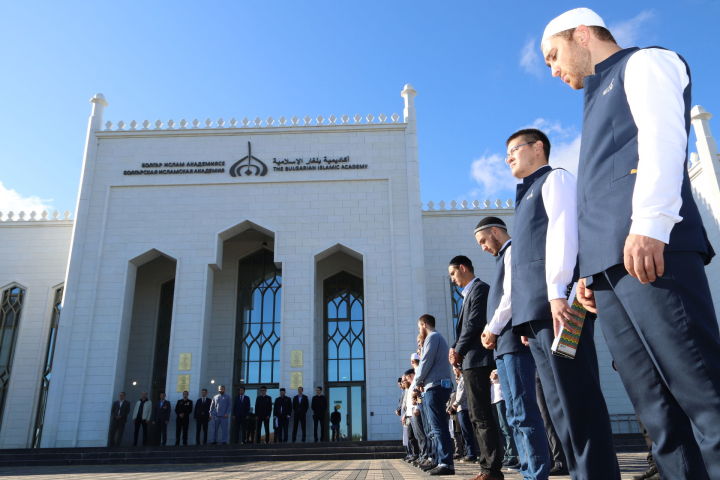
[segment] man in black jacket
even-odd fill
[[[196,444],[199,445],[200,443],[201,429],[203,433],[203,440],[202,445],[207,444],[208,427],[209,419],[209,413],[211,405],[211,399],[207,397],[208,389],[201,389],[201,397],[195,402],[194,413],[194,417],[196,421]]]
[[[239,443],[244,444],[246,441],[246,419],[250,410],[250,399],[245,393],[245,386],[238,386],[238,394],[233,403],[232,417],[235,429],[234,430],[234,443]]]
[[[120,392],[117,401],[113,402],[111,413],[110,431],[109,436],[108,446],[118,446],[121,444],[127,419],[130,412],[130,403],[125,398],[125,392]]]
[[[318,442],[319,437],[322,441],[326,441],[325,418],[327,410],[327,400],[325,396],[322,392],[323,390],[321,386],[315,388],[315,394],[312,399],[311,404],[311,408],[313,412],[314,434],[314,441]],[[320,430],[320,435],[318,435],[318,426]]]
[[[189,420],[190,416],[193,412],[193,401],[189,399],[189,391],[183,391],[183,397],[177,401],[175,408],[176,418],[176,433],[175,446],[179,446],[181,434],[182,433],[183,446],[187,446],[188,442],[188,436]]]
[[[301,385],[298,389],[298,394],[292,399],[292,408],[294,413],[294,417],[292,439],[295,443],[297,436],[298,424],[300,424],[302,431],[302,441],[306,442],[306,417],[309,406],[308,397],[303,394],[304,389]]]
[[[269,420],[272,414],[273,406],[271,397],[267,395],[267,389],[265,386],[261,386],[259,395],[257,396],[255,404],[255,413],[257,417],[256,432],[256,443],[260,443],[262,429],[263,425],[265,429],[265,444],[269,443]]]
[[[292,413],[292,402],[289,397],[285,396],[286,389],[282,387],[279,391],[280,395],[275,401],[274,406],[274,415],[276,424],[275,437],[275,443],[280,442],[284,443],[288,441],[288,435],[289,419]]]
[[[490,373],[495,367],[492,351],[486,349],[482,346],[481,337],[487,322],[487,306],[489,286],[474,275],[474,268],[470,259],[465,256],[456,256],[450,261],[448,270],[451,280],[462,289],[463,301],[456,330],[456,342],[449,351],[449,360],[451,364],[462,369],[470,416],[480,449],[479,461],[482,473],[477,477],[486,480],[502,480],[502,449],[499,444],[499,429],[492,413]]]

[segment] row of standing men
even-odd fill
[[[225,392],[225,385],[219,385],[217,394],[210,398],[207,389],[202,389],[200,397],[194,402],[189,397],[189,392],[185,391],[174,407],[176,428],[175,445],[188,445],[188,433],[191,415],[196,423],[196,444],[207,444],[209,426],[212,433],[212,444],[228,444],[230,420],[234,426],[234,443],[261,443],[263,427],[265,431],[265,443],[270,443],[270,422],[273,418],[274,441],[278,443],[287,442],[291,418],[293,425],[292,441],[296,441],[300,431],[302,441],[306,442],[306,420],[308,409],[312,410],[315,442],[326,441],[326,420],[328,404],[321,387],[317,387],[311,403],[303,392],[303,387],[298,388],[297,395],[288,398],[285,387],[279,390],[279,395],[274,401],[267,393],[267,387],[261,386],[255,401],[254,410],[250,405],[250,398],[245,393],[245,388],[241,385],[233,402]],[[108,446],[121,446],[128,417],[134,425],[133,446],[137,446],[140,438],[143,446],[150,443],[149,437],[154,436],[159,444],[167,445],[167,428],[171,419],[172,407],[162,391],[157,401],[153,402],[148,399],[147,392],[143,392],[132,407],[124,392],[120,392],[118,399],[112,403]],[[337,407],[330,416],[333,440],[340,440],[339,427],[341,415]]]
[[[454,257],[447,268],[451,279],[462,291],[463,303],[452,347],[434,329],[434,317],[423,314],[417,323],[421,333],[426,333],[415,381],[421,390],[436,454],[430,475],[454,475],[454,466],[442,407],[450,393],[449,364],[462,369],[469,411],[479,449],[480,472],[473,480],[502,480],[502,451],[490,401],[490,371],[496,367],[507,402],[507,417],[513,428],[523,478],[544,480],[550,475],[547,442],[533,386],[537,374],[573,480],[621,480],[607,407],[601,390],[594,334],[596,319],[635,411],[649,434],[657,470],[646,472],[641,478],[684,480],[720,479],[720,333],[705,270],[714,255],[691,190],[687,161],[692,85],[689,66],[679,54],[662,48],[620,48],[598,13],[584,7],[565,12],[548,23],[540,41],[543,58],[553,74],[574,89],[584,89],[585,103],[577,179],[566,170],[549,166],[551,143],[542,131],[530,128],[515,132],[505,141],[509,170],[518,181],[512,241],[506,224],[494,216],[483,219],[473,231],[477,244],[497,259],[496,272],[489,285],[476,277],[471,260],[465,256]],[[574,358],[553,355],[552,345],[561,330],[572,324],[577,316],[568,301],[569,286],[575,285],[577,300],[588,312],[578,338]]]

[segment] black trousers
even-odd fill
[[[539,375],[536,373],[536,396],[539,409],[546,432],[550,453],[551,460],[553,461],[553,465],[560,464],[566,467],[567,465],[560,441],[553,425],[548,409]]]
[[[482,473],[501,474],[503,455],[503,450],[499,441],[500,437],[499,429],[493,413],[494,408],[491,403],[491,385],[489,377],[494,367],[477,367],[463,370],[463,375],[468,404],[468,409],[475,433],[479,449],[479,461]]]
[[[187,416],[182,418],[176,416],[176,431],[175,444],[176,446],[180,444],[181,435],[182,433],[182,439],[183,445],[187,445],[188,443],[189,416],[188,418]]]
[[[265,418],[258,417],[256,425],[256,443],[260,443],[262,429],[263,425],[265,429],[265,443],[269,443],[270,434],[269,425],[269,417]]]
[[[279,442],[284,443],[288,441],[289,419],[288,417],[283,415],[284,416],[276,417],[277,421],[277,428],[275,431],[275,443]]]
[[[302,432],[302,441],[305,442],[306,440],[306,414],[302,414],[298,415],[293,415],[293,426],[292,439],[294,443],[297,437],[298,425],[300,425]]]
[[[620,473],[615,453],[607,407],[600,386],[598,365],[594,341],[594,319],[590,316],[585,320],[575,359],[570,359],[552,355],[551,348],[554,338],[552,320],[533,321],[528,324],[530,348],[540,377],[549,413],[566,457],[567,465],[573,479],[582,480],[620,480]]]
[[[110,429],[109,433],[108,446],[120,446],[122,441],[125,426],[126,422],[126,418],[119,420],[112,418],[110,425]]]
[[[665,274],[651,284],[643,285],[626,272],[623,265],[617,265],[594,277],[591,287],[594,291],[602,330],[620,376],[637,413],[653,441],[653,454],[662,477],[675,480],[720,479],[720,347],[720,333],[701,254],[690,252],[669,252],[665,250]]]
[[[233,424],[234,422],[233,437],[232,443],[246,443],[246,417],[242,417],[234,417]]]
[[[408,453],[412,456],[418,458],[421,454],[421,452],[417,437],[416,437],[410,421],[408,421],[406,427],[408,431]],[[404,418],[409,418],[408,416]]]
[[[314,441],[317,442],[320,438],[320,441],[326,441],[325,417],[324,413],[320,415],[313,415],[314,437]],[[317,433],[319,428],[320,434]]]
[[[209,419],[196,419],[196,444],[199,445],[201,444],[200,437],[201,439],[201,431],[203,432],[203,436],[202,445],[207,444],[208,428]]]
[[[137,446],[138,441],[138,437],[140,429],[142,429],[142,444],[144,447],[147,443],[147,422],[135,420],[134,423],[134,437],[133,446]]]
[[[158,429],[160,445],[166,445],[167,443],[167,429],[168,423],[165,421],[157,421],[156,424]]]

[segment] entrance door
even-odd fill
[[[331,386],[329,389],[329,408],[331,413],[337,410],[341,414],[340,429],[340,441],[360,441],[366,439],[365,412],[365,385],[349,385],[347,386]]]

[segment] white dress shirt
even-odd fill
[[[508,246],[503,257],[504,268],[503,289],[503,293],[499,305],[494,313],[492,318],[485,328],[485,331],[489,331],[495,335],[500,335],[503,330],[512,316],[511,301],[511,252],[512,246]],[[507,240],[501,249],[505,247],[511,240]]]
[[[636,181],[632,199],[632,220],[630,233],[647,236],[668,243],[672,227],[683,219],[678,213],[682,204],[681,193],[684,164],[686,158],[687,136],[685,128],[685,105],[682,93],[689,83],[686,67],[675,52],[654,48],[640,50],[632,54],[626,65],[624,87],[629,107],[638,130],[638,152],[639,158]]]
[[[548,299],[567,298],[566,291],[568,284],[572,281],[578,253],[577,196],[577,187],[576,178],[570,173],[561,169],[556,169],[549,174],[542,187],[542,197],[548,219],[545,262]]]

